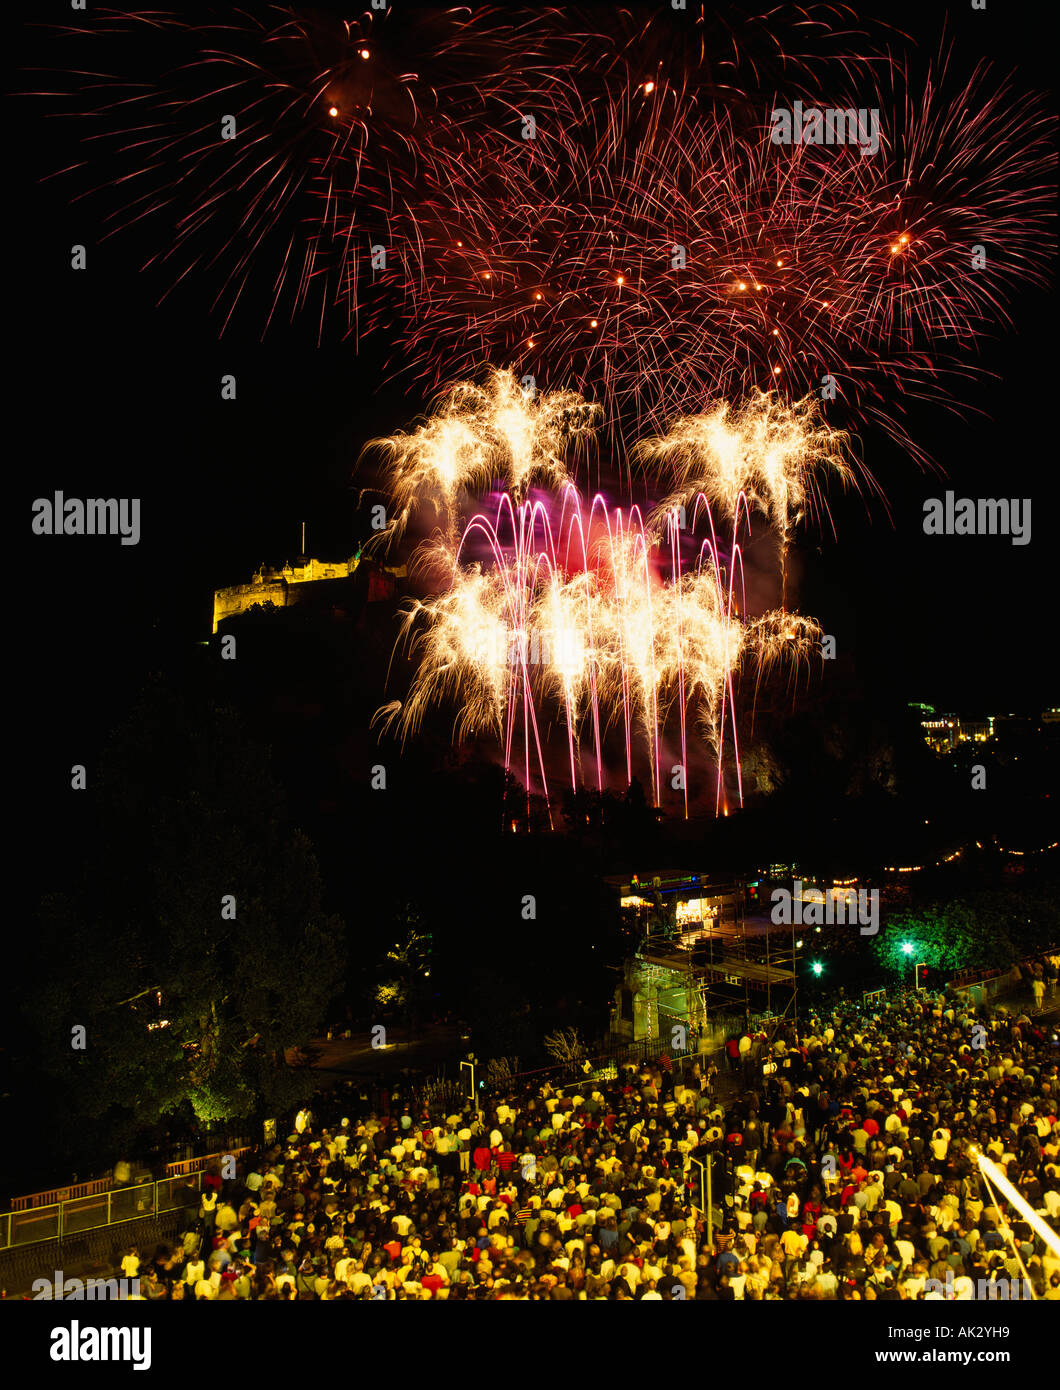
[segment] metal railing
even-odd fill
[[[113,1176],[108,1175],[91,1180],[73,1183],[12,1198],[10,1202],[10,1211],[16,1211],[45,1206],[103,1192],[115,1187]],[[165,1163],[165,1176],[184,1175],[196,1170],[211,1159],[242,1151],[251,1143],[245,1136],[229,1136],[224,1139],[225,1147],[183,1160]]]
[[[218,1153],[168,1166],[184,1171],[170,1173],[160,1180],[83,1194],[54,1202],[0,1213],[0,1250],[63,1238],[112,1225],[158,1215],[181,1208],[201,1191],[202,1174],[209,1162],[221,1159],[227,1155]],[[237,1158],[249,1152],[249,1146],[226,1152]],[[78,1187],[94,1187],[90,1182]]]
[[[11,1199],[11,1211],[19,1211],[51,1205],[56,1203],[106,1191],[113,1183],[113,1177],[105,1177],[90,1181],[68,1185],[62,1188],[56,1188]]]

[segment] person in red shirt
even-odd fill
[[[472,1157],[475,1168],[481,1171],[485,1171],[490,1168],[492,1161],[492,1155],[490,1149],[484,1145],[479,1145],[474,1149]]]
[[[807,1201],[803,1209],[801,1231],[811,1241],[816,1235],[816,1224],[821,1212],[820,1204],[811,1200]]]
[[[508,1174],[515,1165],[517,1161],[517,1157],[511,1150],[510,1145],[506,1143],[496,1157],[497,1164],[503,1174]]]

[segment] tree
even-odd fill
[[[1044,949],[1060,941],[1060,912],[1049,894],[1028,891],[984,893],[972,898],[932,904],[892,914],[872,943],[878,962],[886,968],[903,971],[920,961],[934,970],[955,971],[966,968],[1008,966],[1032,951]],[[907,953],[902,947],[907,944],[913,948]]]
[[[490,1092],[501,1093],[506,1091],[514,1086],[518,1070],[518,1057],[501,1056],[490,1059],[487,1066],[487,1082]]]
[[[556,1062],[573,1066],[584,1060],[586,1049],[576,1028],[559,1028],[544,1036],[543,1045],[546,1051]]]
[[[312,1036],[336,987],[341,965],[342,922],[324,913],[320,873],[308,839],[287,823],[265,750],[253,743],[235,713],[154,683],[106,751],[100,769],[95,839],[78,893],[45,899],[38,914],[36,950],[45,989],[24,1024],[47,1084],[60,1087],[73,1119],[109,1117],[109,1124],[144,1126],[189,1104],[201,1122],[246,1117],[258,1106],[275,1113],[303,1098],[309,1079],[287,1067],[284,1053]],[[69,1047],[74,1024],[87,1029],[84,1050]]]

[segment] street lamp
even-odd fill
[[[906,941],[901,943],[901,951],[906,960],[908,964],[908,959],[914,951],[915,947],[913,943]],[[903,983],[905,983],[907,978],[906,970],[903,965]]]

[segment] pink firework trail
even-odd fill
[[[605,781],[605,738],[612,727],[621,732],[627,781],[644,749],[655,803],[663,799],[664,735],[676,724],[679,753],[669,781],[688,809],[689,757],[696,731],[715,764],[715,812],[727,812],[726,749],[735,765],[735,802],[742,804],[735,684],[747,670],[757,678],[774,663],[809,663],[821,634],[816,622],[779,609],[751,619],[747,614],[742,548],[754,512],[766,516],[784,554],[793,525],[803,514],[815,472],[827,468],[846,479],[841,437],[822,427],[812,401],[790,411],[774,398],[758,397],[737,411],[722,403],[705,415],[678,422],[672,434],[644,445],[666,459],[674,488],[653,514],[612,506],[599,491],[588,502],[563,467],[567,445],[585,439],[589,407],[574,393],[524,394],[512,374],[499,372],[483,386],[454,385],[416,432],[378,442],[389,462],[390,488],[396,504],[389,539],[396,542],[416,509],[429,508],[445,523],[417,550],[417,564],[432,575],[433,596],[408,602],[403,635],[419,661],[407,698],[379,710],[376,720],[405,739],[419,730],[429,710],[455,704],[454,736],[498,738],[507,770],[520,765],[528,793],[535,779],[551,805],[545,747],[554,712],[564,727],[571,786],[580,784],[584,745],[599,788]],[[477,509],[463,522],[473,492],[486,489],[499,497],[492,514]],[[715,515],[728,519],[724,543],[720,541]]]

